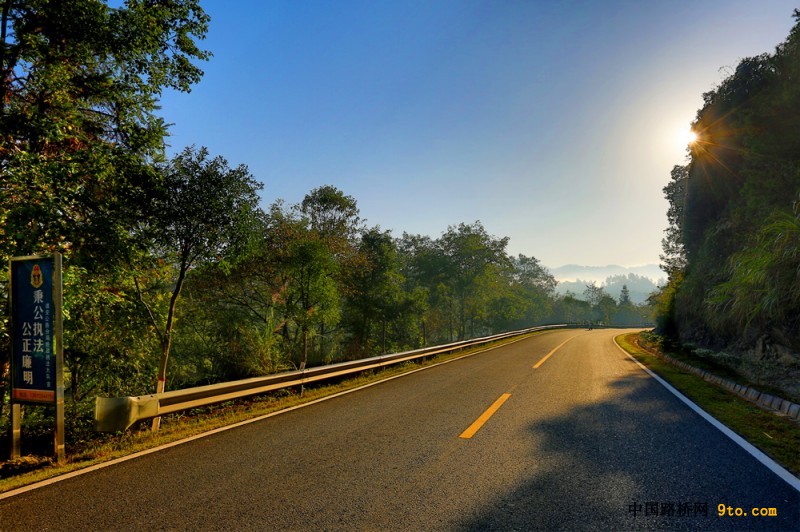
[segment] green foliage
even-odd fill
[[[224,256],[238,253],[249,244],[252,235],[250,229],[258,215],[259,190],[264,186],[254,179],[245,165],[230,169],[226,160],[219,156],[210,159],[207,148],[188,147],[162,167],[162,178],[158,193],[151,203],[150,215],[152,226],[144,229],[145,235],[152,239],[156,252],[162,257],[190,268],[199,263],[220,261]]]
[[[657,284],[647,277],[631,273],[626,275],[622,274],[608,276],[600,285],[607,294],[619,300],[623,287],[627,287],[630,300],[634,304],[642,304],[646,302],[651,293],[658,289]],[[581,294],[585,291],[586,285],[591,282],[578,279],[574,281],[563,281],[559,282],[554,291],[560,295],[565,295],[569,291],[575,294]]]
[[[194,63],[210,57],[195,44],[206,35],[208,19],[195,0],[130,0],[116,9],[98,0],[74,0],[70,2],[1,0],[3,40],[0,44],[0,257],[60,250],[65,253],[65,350],[71,430],[80,435],[89,432],[94,395],[136,395],[166,388],[168,359],[170,388],[266,374],[289,368],[399,351],[553,321],[613,321],[619,309],[611,296],[600,291],[592,303],[554,296],[556,281],[534,257],[507,255],[508,238],[490,235],[480,222],[450,226],[439,238],[405,234],[397,239],[390,232],[362,226],[356,200],[329,184],[310,191],[299,204],[288,207],[278,200],[266,213],[259,206],[259,185],[244,166],[232,167],[203,148],[188,147],[167,162],[163,155],[166,126],[158,115],[158,99],[165,88],[187,91],[203,73]],[[6,311],[1,313],[0,353],[7,355]],[[0,298],[7,296],[5,282],[0,282]]]
[[[195,44],[206,34],[208,19],[195,0],[160,2],[130,0],[123,6],[113,8],[98,0],[72,0],[67,2],[1,0],[0,28],[0,258],[4,263],[10,256],[61,251],[65,258],[66,358],[75,404],[93,393],[118,393],[140,388],[149,367],[142,354],[149,349],[153,331],[148,329],[129,294],[136,292],[127,262],[141,253],[142,243],[135,240],[137,224],[148,219],[153,192],[157,190],[161,178],[153,163],[162,160],[167,127],[157,113],[159,97],[164,87],[187,92],[203,73],[194,63],[210,57]],[[4,331],[0,339],[0,375],[7,371],[7,308],[0,315]],[[6,300],[5,283],[0,283],[0,293]]]
[[[135,299],[134,275],[163,276],[165,271],[156,269],[146,272],[132,272],[120,269],[93,274],[78,265],[69,265],[64,272],[65,304],[64,308],[65,362],[71,394],[74,401],[93,400],[95,395],[128,394],[139,394],[153,383],[156,365],[152,353],[157,349],[159,337]],[[152,301],[151,305],[166,306],[166,299],[162,297],[160,301]]]
[[[64,2],[4,0],[0,54],[0,170],[3,176],[0,209],[4,229],[0,235],[0,257],[53,250],[77,251],[102,261],[127,243],[130,230],[148,202],[148,192],[158,177],[147,164],[161,156],[166,126],[156,114],[158,97],[164,87],[187,91],[203,72],[191,62],[210,55],[197,47],[194,40],[203,38],[209,21],[195,0],[155,3],[130,0],[124,8],[111,8],[96,0],[76,0]]]
[[[163,179],[153,203],[148,225],[142,225],[142,240],[149,240],[152,248],[152,258],[174,267],[174,275],[169,285],[170,298],[166,314],[162,315],[140,295],[140,301],[146,309],[161,337],[161,359],[158,375],[158,393],[164,390],[167,362],[170,353],[178,299],[190,269],[201,264],[221,263],[226,256],[231,256],[247,246],[254,238],[251,232],[252,222],[257,219],[258,191],[262,186],[253,179],[245,165],[232,169],[223,157],[209,158],[206,148],[197,150],[190,146],[161,168]]]
[[[374,228],[363,232],[357,249],[361,259],[361,266],[352,272],[350,284],[353,288],[348,295],[345,304],[347,324],[351,334],[347,351],[353,355],[376,352],[385,353],[403,349],[408,339],[415,336],[414,325],[414,317],[421,309],[419,296],[404,291],[405,280],[400,271],[400,260],[395,242],[390,233]]]
[[[620,306],[626,306],[631,304],[630,292],[627,285],[623,285],[622,289],[620,294],[619,301]]]
[[[568,292],[567,294],[559,298],[554,302],[553,317],[555,322],[572,324],[579,323],[587,323],[593,319],[591,305],[587,302],[576,298],[574,294]]]
[[[800,315],[800,242],[800,211],[794,214],[776,213],[755,236],[753,245],[733,255],[729,261],[729,280],[716,286],[710,295],[709,302],[722,319],[732,319],[738,327],[744,328],[753,325],[762,330],[777,322],[789,326],[796,324]]]
[[[684,240],[685,212],[687,199],[686,192],[689,176],[689,166],[675,166],[671,173],[671,181],[662,189],[669,204],[667,215],[669,225],[665,232],[666,234],[662,241],[663,254],[661,256],[662,268],[670,277],[684,270],[686,266],[686,254],[684,246]]]
[[[656,330],[663,335],[673,335],[677,332],[677,328],[675,320],[675,302],[676,294],[680,287],[683,281],[683,274],[680,272],[675,272],[671,277],[666,285],[650,297],[650,302],[653,308],[656,320]]]
[[[510,259],[505,251],[509,238],[497,239],[487,233],[479,221],[469,225],[463,223],[449,228],[436,243],[435,250],[439,257],[440,274],[450,288],[454,297],[456,330],[457,338],[461,339],[485,332],[481,324],[486,319],[488,304],[492,297],[494,280],[510,274],[512,266]]]
[[[247,376],[273,371],[288,364],[299,366],[398,351],[449,341],[463,334],[480,334],[522,327],[549,320],[554,280],[534,257],[509,257],[504,254],[505,239],[494,239],[478,224],[453,227],[439,239],[406,235],[398,240],[379,228],[359,229],[355,201],[329,186],[323,195],[314,190],[301,205],[286,208],[280,201],[264,216],[257,242],[241,254],[226,269],[202,268],[187,277],[188,296],[181,317],[182,327],[175,336],[176,379],[189,383],[193,371],[198,381],[234,376]]]
[[[308,224],[310,228],[324,238],[328,239],[334,249],[356,239],[359,223],[359,212],[355,199],[345,194],[333,186],[327,185],[315,189],[305,196],[299,207],[299,211],[308,219]]]
[[[797,216],[791,215],[791,200],[800,190],[800,85],[796,82],[800,73],[800,10],[793,13],[797,22],[786,40],[772,53],[744,59],[716,89],[706,94],[693,127],[699,138],[692,146],[690,164],[676,167],[664,192],[670,203],[669,222],[662,258],[670,275],[670,283],[658,298],[661,328],[702,345],[721,346],[743,341],[752,344],[756,338],[767,336],[794,350],[800,345],[797,268],[800,264]]]

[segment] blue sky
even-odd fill
[[[171,152],[193,144],[225,157],[231,165],[246,164],[263,186],[264,207],[278,199],[297,204],[311,189],[330,183],[355,198],[368,226],[437,237],[451,225],[480,220],[490,234],[510,237],[509,252],[534,256],[550,267],[571,263],[589,265],[658,263],[667,207],[661,191],[673,165],[684,163],[685,149],[677,140],[702,104],[702,94],[714,88],[742,58],[772,51],[789,34],[797,2],[780,0],[629,1],[447,0],[200,1],[212,21],[203,47],[215,56],[202,66],[206,74],[190,94],[167,93],[162,100],[162,115],[171,125]]]

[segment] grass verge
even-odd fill
[[[178,441],[257,418],[368,385],[376,383],[423,368],[465,357],[546,332],[542,331],[456,352],[432,356],[419,362],[407,362],[377,370],[364,372],[354,377],[327,384],[323,383],[305,388],[301,395],[298,390],[283,390],[267,395],[242,399],[162,417],[161,429],[157,432],[148,431],[149,421],[142,422],[140,427],[88,442],[76,449],[67,448],[67,462],[63,465],[56,465],[48,459],[26,456],[19,460],[0,464],[7,472],[7,478],[0,478],[0,494],[35,483]]]
[[[796,476],[800,475],[800,425],[789,419],[764,410],[725,389],[708,382],[675,366],[642,348],[636,342],[639,333],[629,333],[616,337],[617,343],[637,360],[664,379],[708,413],[780,464]]]

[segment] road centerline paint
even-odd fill
[[[462,433],[459,437],[463,439],[471,439],[474,435],[510,397],[512,394],[506,393],[500,396],[485,412]]]
[[[546,360],[567,343],[578,336],[583,336],[581,335],[577,335],[567,339],[552,350],[535,364],[532,369],[538,369]]]

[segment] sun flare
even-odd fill
[[[676,141],[678,145],[682,148],[688,147],[692,145],[697,141],[698,137],[697,133],[690,128],[686,128],[686,129],[679,132],[676,136]]]

